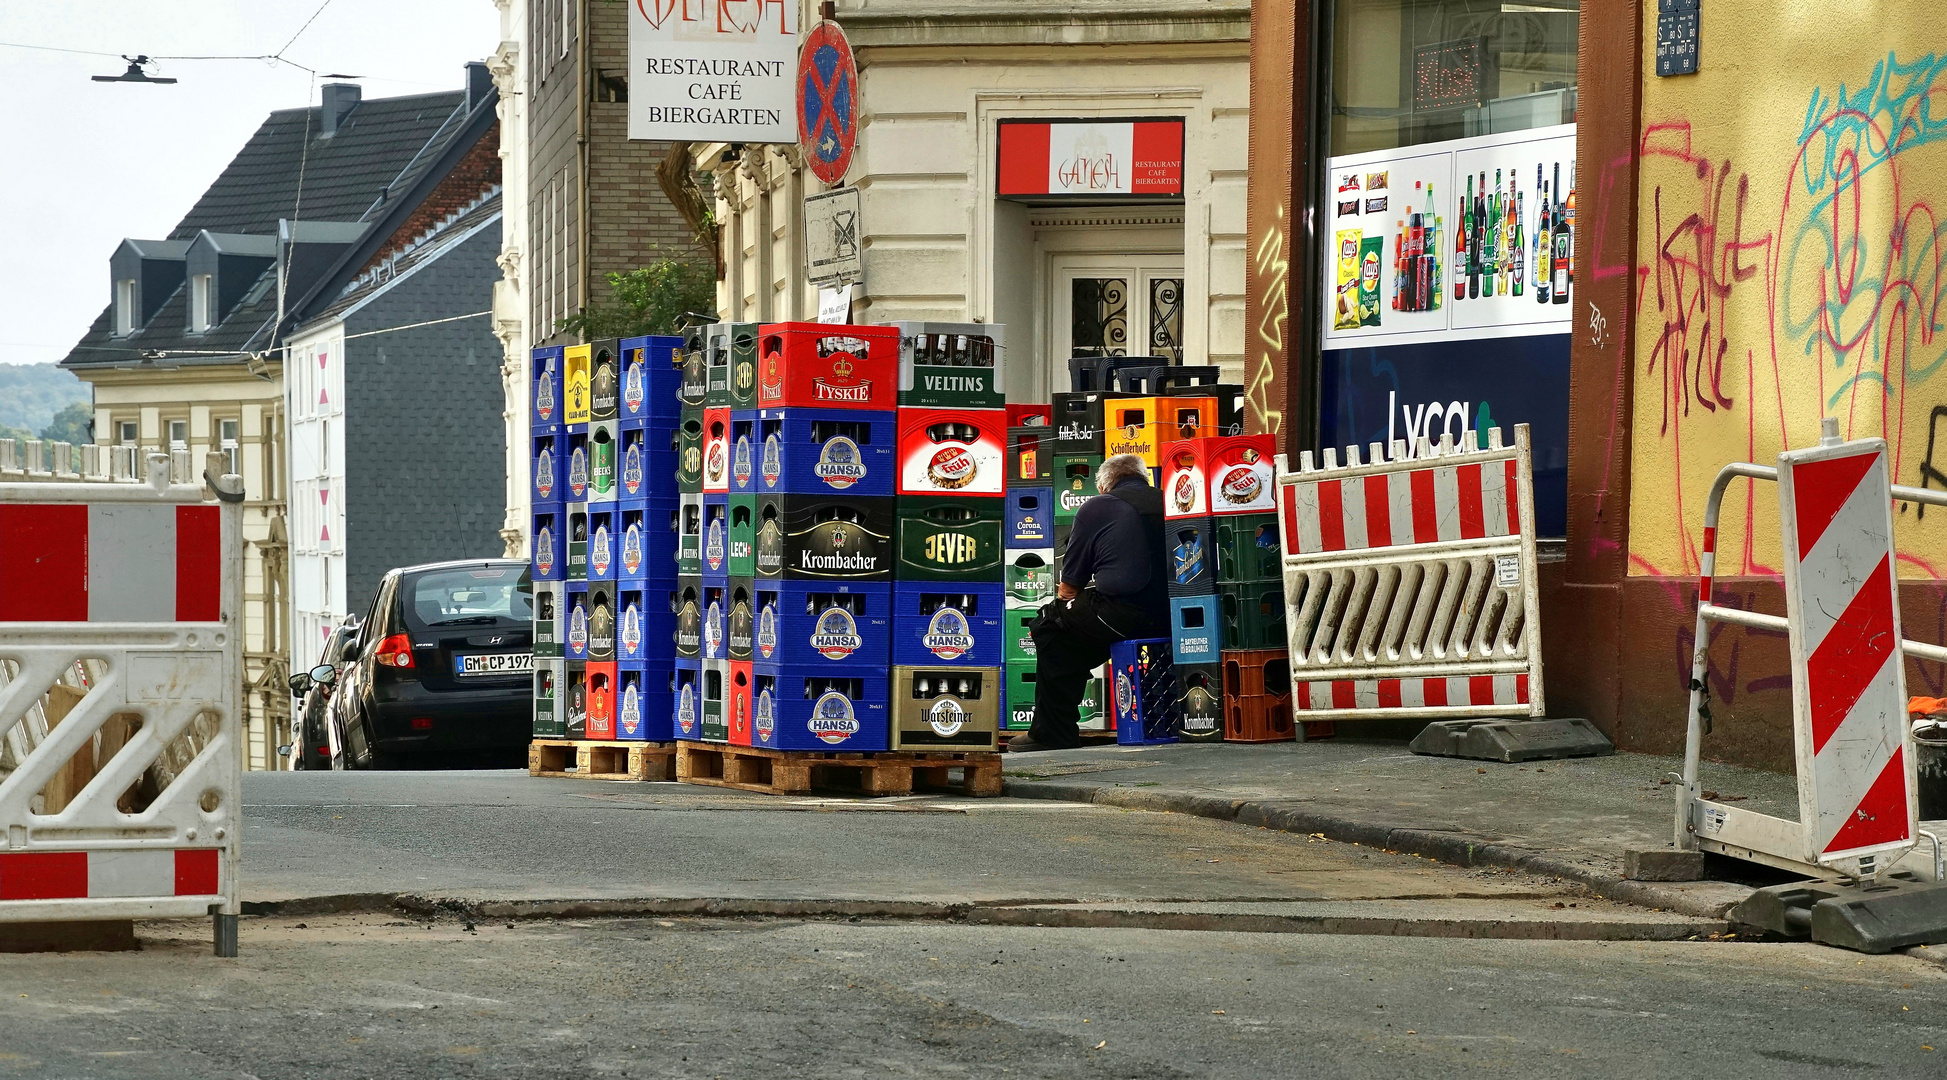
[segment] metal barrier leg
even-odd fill
[[[214,940],[214,955],[223,958],[236,958],[238,954],[238,914],[225,914],[213,908],[212,913]]]

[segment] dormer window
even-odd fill
[[[134,332],[136,325],[136,283],[134,279],[123,279],[116,282],[114,310],[115,332],[117,336],[128,336]]]
[[[207,332],[213,323],[213,274],[197,274],[191,276],[188,303],[188,313],[189,332],[199,334]]]

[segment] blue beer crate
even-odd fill
[[[1172,597],[1213,594],[1217,593],[1215,517],[1176,518],[1165,522],[1164,537],[1170,575],[1168,591]]]
[[[832,669],[860,664],[888,667],[891,647],[892,582],[822,582],[785,579],[757,579],[755,606],[756,628],[752,661],[759,670],[778,665]]]
[[[679,740],[701,741],[704,706],[703,693],[702,663],[699,659],[678,657],[671,664],[672,738]]]
[[[1025,488],[1009,488],[1005,493],[1006,506],[1004,523],[1003,546],[1007,549],[1051,549],[1054,543],[1054,491],[1052,487],[1029,487]]]
[[[1223,633],[1218,594],[1170,597],[1173,662],[1183,665],[1220,663],[1223,646]]]
[[[537,581],[561,581],[565,577],[567,540],[565,506],[559,503],[534,505],[531,517],[531,579]]]
[[[571,661],[586,661],[589,656],[589,629],[588,584],[584,581],[565,582],[563,593],[563,606],[566,628],[563,652],[565,658]]]
[[[702,496],[701,571],[705,576],[729,576],[729,498],[727,494],[706,494]]]
[[[1110,646],[1110,697],[1118,743],[1124,745],[1148,745],[1180,741],[1181,714],[1171,657],[1172,643],[1169,638],[1124,640]]]
[[[755,494],[761,489],[757,469],[758,448],[760,441],[758,434],[760,421],[757,409],[733,409],[731,413],[730,447],[730,494]]]
[[[620,539],[618,579],[623,582],[673,582],[678,572],[676,556],[679,542],[680,504],[672,498],[666,501],[626,500],[619,505]]]
[[[537,505],[565,501],[568,443],[565,433],[534,434],[530,439],[531,449],[530,463],[531,485],[530,502]]]
[[[752,723],[752,745],[780,750],[851,751],[880,751],[890,748],[888,669],[858,665],[843,671],[794,666],[752,668],[756,684]]]
[[[621,447],[618,490],[620,500],[644,499],[672,501],[680,494],[676,478],[678,451],[671,443],[675,435],[674,428],[661,432],[654,428],[630,427],[625,420],[620,433]]]
[[[891,661],[892,665],[925,666],[949,665],[1002,668],[1004,662],[1003,627],[1006,588],[1002,583],[898,581],[893,583],[893,604]]]
[[[564,468],[565,482],[558,497],[567,502],[584,502],[588,500],[591,486],[591,461],[587,425],[582,425],[579,431],[570,429],[565,436],[567,449]]]
[[[895,492],[897,413],[893,411],[799,408],[759,409],[756,433],[757,492],[803,495],[892,496]]]
[[[730,587],[727,577],[722,583],[714,583],[706,577],[702,586],[701,613],[702,622],[701,657],[705,660],[728,660],[728,631],[730,600]]]
[[[650,662],[633,662],[624,660],[618,666],[618,687],[616,703],[616,739],[620,741],[666,741],[671,740],[674,726],[673,669],[670,661]]]
[[[563,347],[555,346],[531,350],[530,372],[533,379],[530,397],[530,432],[534,434],[555,434],[565,430],[564,412],[565,408],[563,377]]]
[[[673,657],[677,591],[673,580],[666,585],[622,584],[617,598],[617,657],[624,662],[666,662]]]
[[[588,580],[613,582],[617,579],[619,567],[620,519],[616,504],[591,504],[588,515]]]
[[[679,393],[687,351],[680,336],[659,336],[623,338],[619,344],[623,364],[621,386],[620,417],[625,422],[678,417],[681,407]]]

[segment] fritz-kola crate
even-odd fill
[[[931,667],[895,666],[892,671],[892,748],[896,750],[996,750],[1004,689],[1001,667]]]
[[[769,494],[758,496],[755,568],[758,577],[810,580],[891,580],[893,564],[893,499],[862,497],[847,498]]]
[[[850,408],[888,410],[897,408],[898,332],[892,328],[810,323],[780,323],[761,326],[757,405],[761,408]]]
[[[1000,376],[1000,363],[1004,346],[1004,328],[999,324],[963,323],[891,322],[900,335],[900,406],[963,408],[1001,408],[1006,402]]]

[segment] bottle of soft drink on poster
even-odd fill
[[[1396,232],[1394,238],[1393,277],[1392,296],[1390,306],[1395,310],[1401,310],[1405,295],[1405,282],[1404,251],[1405,243],[1403,222],[1396,222]]]
[[[1471,231],[1471,176],[1467,182],[1467,197],[1460,203],[1460,212],[1457,218],[1460,227],[1456,231],[1452,267],[1455,278],[1453,290],[1455,300],[1466,299],[1467,266],[1467,239]]]
[[[1424,305],[1421,296],[1421,283],[1416,272],[1424,247],[1424,228],[1420,215],[1414,211],[1408,218],[1405,248],[1405,263],[1408,297],[1407,310],[1414,311],[1424,310]]]
[[[1428,310],[1437,310],[1442,306],[1444,283],[1441,268],[1442,219],[1438,215],[1433,186],[1429,181],[1423,217],[1427,227],[1424,259],[1428,265],[1427,277],[1428,287],[1426,293]]]
[[[1481,192],[1474,192],[1473,177],[1469,176],[1469,219],[1467,228],[1468,264],[1467,298],[1477,298],[1480,294],[1482,265],[1481,234],[1484,221],[1484,206],[1481,200]],[[1484,173],[1481,180],[1484,186]]]

